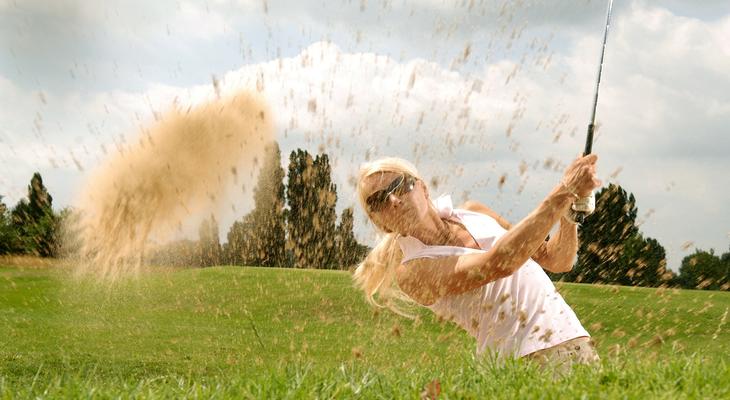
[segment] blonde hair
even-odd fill
[[[363,193],[364,180],[368,177],[382,172],[405,173],[420,179],[418,172],[414,165],[403,159],[390,157],[376,160],[362,165],[359,172],[357,188],[358,196],[361,205],[371,221],[383,234],[379,242],[367,256],[363,262],[358,265],[354,272],[353,277],[356,285],[364,291],[367,300],[370,304],[380,308],[388,308],[398,314],[410,318],[414,317],[403,310],[402,306],[413,305],[414,301],[403,292],[398,286],[395,274],[396,268],[401,262],[403,255],[397,241],[399,234],[377,224],[373,219],[366,203],[367,196],[371,193]],[[380,304],[375,298],[375,294],[385,304]]]

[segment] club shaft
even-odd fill
[[[603,39],[597,77],[590,122],[588,126],[587,133],[586,142],[584,150],[584,156],[591,154],[594,136],[596,111],[598,102],[599,91],[602,72],[602,68],[604,60],[605,51],[610,24],[611,15],[613,0],[609,0],[609,2],[606,17],[606,22]],[[583,212],[578,212],[576,216],[576,220],[580,225],[584,222],[586,214]]]
[[[603,39],[603,43],[601,48],[601,52],[596,84],[590,122],[588,129],[584,155],[587,155],[591,153],[594,133],[596,111],[598,102],[599,90],[602,72],[602,68],[604,59],[605,51],[610,24],[611,15],[613,0],[609,0],[608,8],[607,12],[605,29]]]

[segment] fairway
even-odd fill
[[[348,272],[337,271],[228,267],[175,270],[146,276],[137,281],[124,282],[110,290],[72,279],[62,268],[29,268],[0,266],[0,398],[27,397],[137,397],[332,398],[415,398],[439,385],[443,398],[574,396],[609,397],[728,398],[730,332],[727,324],[730,293],[566,284],[557,284],[560,291],[597,342],[604,369],[597,371],[579,368],[571,379],[553,382],[550,377],[519,361],[499,367],[473,357],[475,341],[451,323],[434,319],[425,309],[414,322],[385,311],[374,311],[353,287]]]

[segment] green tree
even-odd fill
[[[721,258],[721,261],[726,264],[730,263],[730,249],[729,247],[728,252],[723,253],[720,258]]]
[[[580,242],[577,261],[572,271],[564,276],[565,280],[580,282],[586,282],[619,283],[621,277],[627,274],[630,268],[625,261],[622,264],[621,255],[627,240],[638,235],[638,229],[636,223],[637,209],[634,195],[628,193],[618,185],[611,184],[596,193],[596,211],[587,217],[579,229]]]
[[[227,234],[227,241],[225,248],[226,262],[233,265],[246,265],[247,244],[250,240],[251,233],[253,232],[253,225],[249,214],[240,221],[235,221],[232,225]]]
[[[36,172],[31,179],[27,199],[21,199],[11,212],[12,223],[17,236],[18,246],[17,251],[27,254],[33,254],[44,257],[49,257],[54,255],[56,251],[55,234],[57,227],[57,220],[52,208],[52,198],[43,183],[41,175]]]
[[[331,171],[331,167],[327,154],[323,154],[317,156],[314,161],[315,173],[315,181],[317,189],[316,202],[312,205],[315,209],[314,227],[315,237],[315,246],[310,265],[320,266],[320,268],[337,268],[337,257],[335,245],[336,237],[337,218],[336,205],[337,200],[336,185],[332,182]]]
[[[668,284],[674,274],[666,268],[666,254],[665,250],[657,240],[649,237],[645,238],[642,234],[638,233],[624,241],[623,250],[619,257],[620,273],[610,277],[610,281],[623,285],[655,287]]]
[[[226,263],[233,265],[244,265],[243,256],[243,248],[245,241],[245,230],[243,221],[234,221],[226,235],[226,243],[223,248],[223,252],[226,258]]]
[[[0,195],[0,254],[6,254],[14,252],[18,245],[17,235],[13,225],[11,215],[9,210],[5,204],[1,201],[4,196]]]
[[[707,251],[696,249],[694,253],[683,258],[681,265],[678,280],[683,287],[688,289],[723,290],[728,290],[728,268],[727,264],[723,262],[722,258],[715,255],[713,249]]]
[[[720,290],[724,290],[726,291],[730,290],[730,247],[727,252],[722,254],[720,258],[724,271],[724,282],[720,286]]]
[[[289,207],[286,214],[288,235],[287,248],[291,253],[294,265],[298,268],[331,268],[335,266],[337,259],[335,244],[336,212],[335,207],[337,199],[336,186],[331,179],[331,169],[328,156],[324,153],[314,158],[305,150],[297,149],[291,153],[288,171],[287,198]]]
[[[273,142],[266,150],[262,168],[259,174],[257,185],[254,191],[254,210],[244,219],[244,223],[251,231],[245,235],[242,251],[246,263],[256,265],[272,267],[286,265],[285,261],[286,227],[284,213],[285,201],[284,170],[281,165],[281,153],[277,142]]]
[[[350,207],[344,209],[341,215],[339,224],[337,228],[336,241],[338,259],[337,264],[337,268],[341,269],[345,269],[359,262],[366,253],[367,247],[359,244],[355,238],[353,229],[354,225],[353,209]]]
[[[257,184],[254,190],[254,209],[238,221],[234,222],[227,234],[227,241],[224,251],[227,262],[235,265],[280,266],[288,265],[285,248],[286,242],[286,224],[284,211],[285,201],[284,170],[281,165],[281,154],[278,143],[274,142],[267,146]]]
[[[313,239],[311,229],[307,223],[312,219],[310,209],[307,205],[312,202],[312,192],[310,184],[313,180],[313,158],[304,150],[298,149],[290,153],[288,171],[287,194],[288,208],[285,213],[288,233],[287,250],[291,252],[295,268],[306,268],[304,254]]]

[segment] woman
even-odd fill
[[[599,360],[586,331],[555,288],[543,269],[553,272],[570,271],[577,248],[577,225],[571,218],[571,204],[601,185],[595,174],[596,154],[577,158],[567,169],[561,181],[529,215],[513,226],[486,206],[470,200],[460,209],[453,209],[449,196],[443,196],[432,203],[425,184],[412,164],[398,158],[387,158],[368,163],[361,168],[358,184],[359,199],[370,220],[386,235],[355,271],[354,278],[370,302],[377,305],[374,298],[376,292],[394,312],[402,313],[396,305],[398,300],[413,301],[429,308],[439,316],[456,323],[477,339],[477,354],[492,352],[500,358],[507,356],[522,357],[567,369],[574,363],[592,363]],[[557,234],[545,240],[555,223],[560,224]]]

